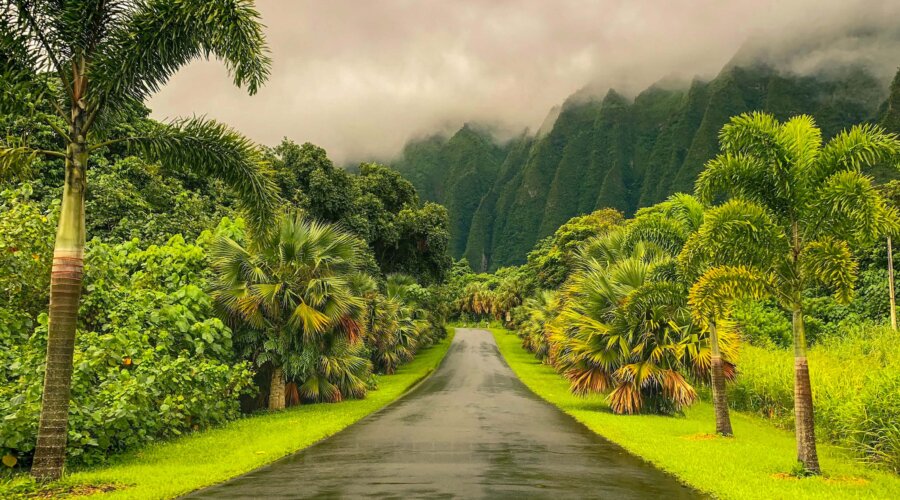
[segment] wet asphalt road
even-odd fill
[[[531,393],[515,376],[502,358],[491,334],[485,330],[457,329],[451,348],[439,369],[400,401],[368,417],[336,435],[298,453],[233,480],[195,493],[189,498],[507,498],[699,498],[698,494],[669,476],[602,439],[576,421]]]

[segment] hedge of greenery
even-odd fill
[[[136,240],[111,245],[95,240],[87,247],[85,288],[80,314],[82,320],[76,341],[68,447],[70,463],[88,464],[103,461],[111,453],[148,442],[219,424],[240,415],[238,397],[253,382],[248,364],[234,356],[231,331],[214,314],[211,300],[204,290],[208,272],[206,253],[201,244],[213,236],[208,232],[201,236],[200,243],[188,243],[179,235],[162,245],[145,245]],[[33,450],[39,414],[47,335],[46,292],[58,204],[43,205],[30,199],[30,188],[4,191],[0,206],[5,214],[0,223],[0,285],[6,291],[0,298],[0,415],[4,416],[0,430],[0,455],[10,455],[24,465]]]
[[[881,463],[900,473],[900,422],[896,417],[900,412],[900,333],[883,326],[859,325],[848,329],[842,336],[824,338],[809,351],[810,374],[812,379],[817,436],[852,449],[868,460]],[[774,420],[784,427],[791,427],[793,423],[793,359],[791,351],[748,345],[743,346],[738,367],[739,374],[730,389],[730,403],[738,409],[752,411]]]

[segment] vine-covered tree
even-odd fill
[[[753,282],[762,287],[793,315],[793,330],[795,385],[794,407],[798,459],[808,473],[820,473],[815,441],[812,396],[806,353],[807,345],[804,328],[803,291],[815,285],[832,289],[837,300],[847,302],[853,294],[858,266],[850,250],[853,245],[872,241],[897,227],[897,212],[887,205],[863,171],[866,167],[889,160],[900,151],[896,137],[873,125],[859,125],[840,133],[823,146],[821,131],[810,116],[798,116],[782,123],[764,112],[735,116],[720,132],[721,154],[709,161],[697,181],[697,195],[706,202],[728,199],[717,211],[716,217],[707,216],[685,249],[687,261],[708,261],[715,265],[744,266],[721,269],[717,280],[720,286],[738,290]]]
[[[40,425],[32,473],[41,480],[59,479],[63,470],[76,322],[82,285],[85,236],[85,196],[92,152],[117,144],[171,170],[192,169],[204,174],[220,176],[239,193],[255,225],[263,225],[271,211],[274,190],[260,152],[252,143],[222,124],[197,117],[168,124],[150,123],[146,128],[127,135],[119,125],[182,66],[195,58],[214,56],[224,61],[236,84],[254,94],[267,77],[270,64],[258,14],[247,0],[189,0],[95,1],[3,0],[0,4],[0,111],[42,120],[56,132],[61,148],[54,150],[32,148],[26,138],[13,138],[0,145],[0,171],[5,175],[27,175],[32,162],[39,157],[64,161],[65,181],[51,276],[48,350]]]

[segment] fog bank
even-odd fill
[[[887,82],[900,62],[900,2],[893,0],[765,0],[743,1],[706,0],[634,1],[590,0],[473,0],[439,1],[385,0],[366,2],[346,0],[316,1],[258,0],[274,62],[270,81],[255,97],[231,86],[221,64],[201,60],[182,70],[149,104],[158,119],[200,114],[227,122],[256,141],[272,146],[285,136],[322,145],[338,163],[394,157],[411,136],[456,129],[467,121],[481,122],[502,131],[537,130],[551,108],[580,88],[615,89],[631,95],[660,79],[687,80],[697,75],[709,79],[730,61],[740,62],[761,57],[783,70],[807,74],[832,70],[839,65],[862,62]]]

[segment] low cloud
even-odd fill
[[[318,1],[258,0],[274,61],[271,80],[255,97],[232,87],[221,64],[201,60],[182,70],[150,103],[156,117],[162,119],[194,114],[223,120],[262,144],[273,145],[283,137],[324,146],[338,163],[395,157],[410,137],[453,130],[469,120],[503,131],[536,130],[552,108],[581,87],[614,88],[631,95],[662,78],[685,80],[697,76],[711,78],[740,51],[740,58],[763,58],[788,72],[819,73],[850,62],[868,65],[886,82],[900,63],[900,3],[895,0],[796,0],[792,1],[652,0],[623,1],[603,0],[476,0],[438,1],[390,0],[363,2],[348,0]]]

